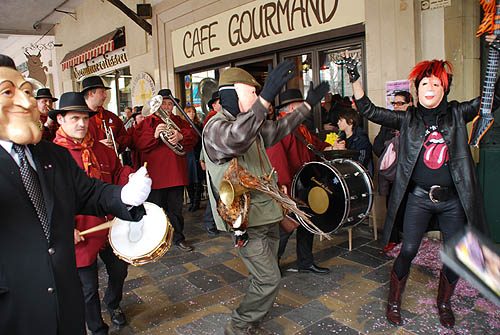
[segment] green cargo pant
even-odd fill
[[[271,308],[277,294],[281,277],[277,259],[277,255],[279,244],[279,227],[278,223],[246,228],[249,236],[249,243],[244,247],[238,247],[239,254],[243,262],[246,266],[249,272],[248,278],[249,286],[246,294],[238,308],[233,311],[232,316],[232,322],[238,327],[244,328],[253,325],[257,325],[269,310]]]

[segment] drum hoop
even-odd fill
[[[298,178],[296,178],[304,168],[308,165],[314,164],[318,164],[323,165],[334,170],[337,174],[339,180],[343,190],[346,195],[344,203],[344,211],[341,222],[339,223],[339,227],[330,232],[325,233],[329,235],[335,233],[344,223],[346,219],[347,214],[350,210],[350,197],[349,190],[345,181],[342,175],[338,169],[328,162],[318,162],[314,161],[312,162],[308,162],[303,165],[295,175],[292,180],[291,189],[291,196],[296,198],[295,191],[295,187]],[[302,218],[298,217],[299,222],[310,232],[314,234],[320,234],[319,232],[309,226]]]
[[[131,257],[124,255],[117,251],[115,247],[111,238],[111,232],[113,227],[110,228],[108,234],[108,240],[112,248],[112,249],[116,256],[130,264],[137,265],[132,263],[137,260],[145,258],[149,258],[159,250],[164,250],[159,248],[167,244],[167,247],[165,248],[163,254],[170,248],[172,239],[169,241],[168,236],[172,230],[172,236],[173,238],[173,228],[168,217],[165,212],[163,208],[152,203],[146,202],[143,204],[152,204],[156,206],[161,209],[166,218],[167,224],[166,230],[162,238],[155,248],[151,251],[145,254]],[[117,218],[115,217],[112,221],[114,222]],[[151,259],[150,262],[154,262]]]
[[[343,158],[338,158],[331,161],[338,161],[341,163],[345,162],[343,161],[348,161],[357,167],[363,174],[363,178],[369,187],[369,193],[368,195],[369,199],[369,203],[367,207],[367,209],[364,214],[364,217],[367,217],[371,211],[373,205],[374,199],[374,187],[372,179],[369,175],[369,173],[367,169],[359,162],[351,159]],[[342,222],[342,226],[344,223],[346,222]],[[349,194],[349,198],[350,200],[350,196]],[[344,220],[346,219],[348,218],[344,218]]]

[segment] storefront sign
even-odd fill
[[[152,98],[155,91],[155,84],[153,79],[148,73],[142,72],[133,77],[131,87],[132,98],[133,106],[144,106],[148,100]]]
[[[429,10],[436,9],[438,8],[451,6],[451,0],[421,0],[421,10]]]
[[[99,75],[110,72],[110,71],[128,66],[128,59],[125,47],[123,47],[112,51],[92,59],[86,61],[73,67],[73,72],[78,82],[89,75]]]
[[[209,18],[179,29],[172,32],[172,36],[174,56],[174,66],[176,67],[244,50],[313,34],[364,22],[364,0],[352,0],[346,1],[330,0],[257,0],[247,4],[243,5]]]

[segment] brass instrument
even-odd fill
[[[178,142],[174,145],[168,141],[168,137],[172,132],[173,128],[174,129],[180,132],[180,128],[172,121],[167,112],[162,109],[161,106],[163,99],[162,95],[155,95],[149,102],[150,110],[150,114],[157,112],[160,118],[167,126],[167,130],[160,133],[160,137],[163,142],[178,155],[181,156],[185,155],[184,147]]]
[[[119,156],[117,149],[117,146],[115,141],[113,132],[111,128],[107,127],[106,123],[103,119],[103,125],[106,135],[107,140],[112,142],[113,148],[118,158]]]

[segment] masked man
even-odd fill
[[[229,68],[222,73],[219,82],[219,90],[222,108],[221,112],[214,115],[206,125],[203,132],[203,142],[207,172],[207,180],[211,205],[218,230],[227,231],[228,227],[218,214],[216,207],[218,201],[214,194],[214,188],[217,192],[223,176],[233,158],[237,156],[239,165],[255,176],[269,175],[273,168],[264,149],[273,145],[300,125],[310,112],[311,107],[318,103],[328,91],[328,84],[324,83],[315,88],[311,87],[307,100],[292,114],[277,121],[266,121],[269,106],[284,84],[294,76],[292,62],[288,61],[279,65],[268,74],[260,96],[256,95],[256,90],[260,85],[250,74],[239,68]],[[279,222],[282,218],[282,211],[279,205],[267,195],[259,192],[251,192],[251,203],[248,213],[248,227],[245,233],[239,234],[235,239],[239,246],[238,252],[249,273],[249,286],[246,294],[238,308],[233,311],[231,320],[225,328],[225,335],[242,334],[270,334],[257,326],[271,307],[277,294],[280,280],[280,274],[277,258],[279,239]]]
[[[53,97],[49,88],[41,88],[37,90],[35,98],[37,101],[37,107],[40,114],[40,122],[43,127],[42,132],[42,138],[48,141],[52,141],[55,137],[55,134],[58,128],[58,124],[48,117],[49,112],[53,107],[53,103],[59,99]]]
[[[386,225],[390,226],[384,230],[384,242],[387,243],[398,211],[406,194],[408,198],[404,211],[402,248],[390,272],[390,286],[386,316],[391,323],[398,325],[402,324],[401,313],[401,299],[408,277],[412,260],[416,256],[423,236],[433,216],[437,217],[444,242],[448,241],[468,223],[483,232],[488,231],[486,223],[482,194],[480,190],[477,172],[471,155],[466,124],[478,114],[480,97],[466,102],[447,101],[452,81],[452,68],[449,62],[440,60],[422,61],[415,66],[409,76],[417,90],[418,106],[409,106],[406,112],[393,110],[375,106],[365,94],[360,82],[356,61],[347,54],[345,60],[352,85],[356,104],[361,115],[374,122],[400,131],[399,156],[405,158],[399,160],[396,169],[396,178],[392,188],[387,213]],[[437,306],[441,324],[446,327],[453,327],[456,321],[451,307],[451,297],[460,276],[444,265],[440,274],[437,301]],[[495,91],[495,103],[500,102],[498,84]]]
[[[75,262],[74,233],[74,218],[78,213],[103,217],[108,214],[127,220],[139,220],[144,212],[143,206],[127,208],[127,206],[140,206],[148,196],[150,188],[150,178],[135,174],[124,187],[107,184],[89,177],[80,169],[66,149],[41,139],[41,132],[38,125],[39,116],[31,85],[13,68],[0,64],[0,183],[0,201],[2,205],[2,222],[0,226],[0,251],[2,255],[0,269],[0,328],[2,333],[22,335],[41,334],[53,335],[62,334],[85,334],[84,301]]]
[[[78,215],[75,219],[75,237],[76,261],[86,305],[86,321],[88,329],[94,334],[99,335],[108,334],[108,325],[102,320],[98,288],[97,254],[106,265],[108,276],[108,284],[103,298],[113,323],[122,327],[126,322],[125,316],[119,306],[122,296],[123,286],[127,273],[127,264],[116,256],[108,242],[108,235],[109,229],[98,231],[81,237],[78,233],[113,219],[109,217],[101,218],[87,215]],[[50,118],[57,121],[60,126],[56,134],[55,143],[67,149],[80,167],[89,176],[116,185],[126,185],[129,176],[133,171],[129,166],[122,166],[113,149],[109,148],[103,144],[94,140],[88,131],[89,118],[95,114],[88,109],[82,94],[74,91],[62,94],[59,109],[49,112]]]

